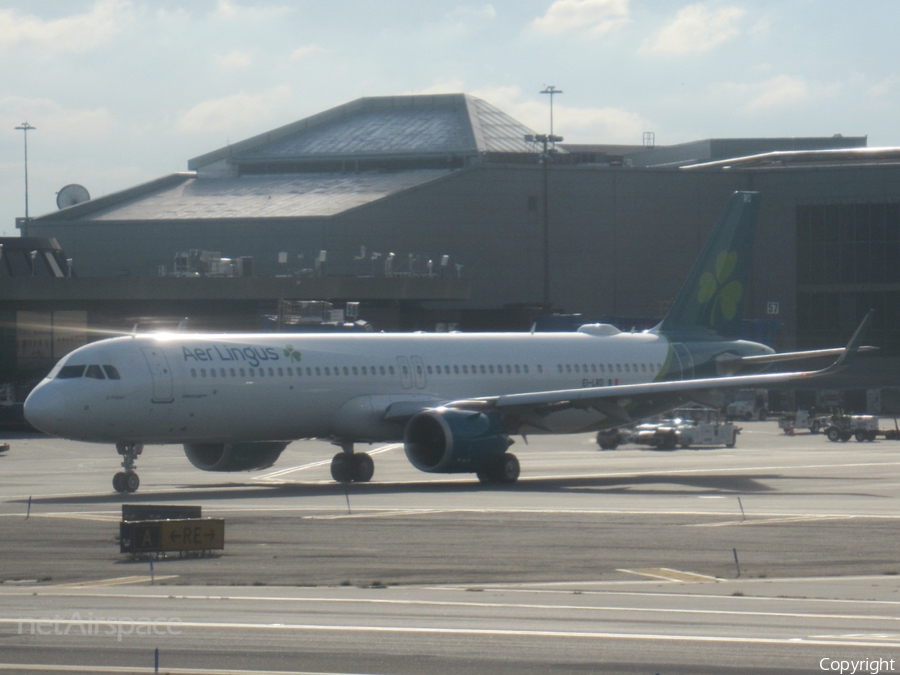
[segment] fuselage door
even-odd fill
[[[151,374],[153,386],[152,403],[170,403],[174,401],[173,390],[173,380],[169,364],[165,355],[161,349],[152,347],[142,347],[141,349]]]
[[[420,356],[412,356],[410,360],[412,369],[414,382],[417,389],[424,389],[426,386],[426,374],[424,362]]]
[[[402,357],[397,357],[398,368],[400,373],[402,386],[405,390],[411,388],[412,384],[412,373],[409,359]]]
[[[693,378],[693,360],[689,350],[683,343],[673,343],[672,346],[675,357],[675,362],[678,367],[680,374],[678,378],[684,380]]]

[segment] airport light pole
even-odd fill
[[[553,134],[553,95],[565,93],[563,91],[558,89],[553,85],[548,85],[545,89],[538,93],[544,94],[548,94],[550,97],[550,136],[554,135]]]
[[[543,191],[543,302],[549,309],[551,305],[550,294],[550,240],[549,217],[549,166],[552,155],[557,152],[549,145],[564,141],[562,137],[549,134],[542,134],[538,135],[527,135],[523,138],[528,142],[543,144],[540,156],[540,161],[542,165]]]
[[[28,184],[28,179],[27,162],[28,158],[27,149],[27,134],[29,130],[33,130],[37,129],[26,121],[21,125],[14,129],[23,131],[24,141],[24,158],[25,180],[25,220],[29,220]]]

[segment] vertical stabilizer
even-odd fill
[[[716,226],[710,235],[698,260],[668,314],[655,330],[665,333],[689,333],[700,334],[712,332],[720,337],[739,337],[745,301],[752,268],[752,255],[759,209],[759,192],[735,192],[730,198]]]

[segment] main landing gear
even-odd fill
[[[123,456],[122,466],[125,471],[116,473],[113,478],[113,486],[116,491],[121,493],[130,492],[135,492],[138,488],[140,484],[140,480],[135,470],[135,460],[143,452],[143,445],[131,443],[117,443],[116,448],[118,453]]]
[[[520,465],[515,455],[507,452],[495,458],[480,470],[475,473],[481,483],[486,484],[498,483],[503,484],[510,484],[514,483],[518,480],[520,472]]]
[[[374,474],[374,460],[366,453],[354,453],[353,443],[338,443],[343,451],[335,455],[331,463],[331,473],[334,480],[341,483],[354,482],[369,482]]]

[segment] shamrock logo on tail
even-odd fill
[[[723,316],[727,321],[733,319],[736,315],[739,303],[743,295],[743,285],[737,280],[729,280],[736,267],[738,258],[736,251],[721,252],[717,256],[715,267],[715,276],[709,272],[704,273],[700,278],[699,289],[697,297],[698,302],[704,305],[712,300],[712,305],[709,316],[709,326],[714,326],[716,322],[716,308],[719,307]]]
[[[287,345],[283,351],[285,356],[293,361],[301,361],[301,352],[297,351],[291,345]]]

